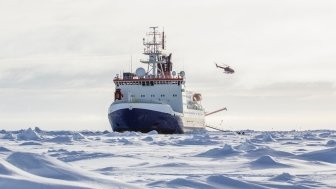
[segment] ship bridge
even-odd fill
[[[116,86],[125,85],[139,85],[146,86],[163,85],[180,85],[185,84],[185,81],[183,77],[162,78],[141,78],[134,76],[136,77],[122,77],[116,76],[113,80]]]

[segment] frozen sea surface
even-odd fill
[[[0,189],[8,189],[23,188],[27,189],[44,188],[69,188],[73,189],[86,188],[282,188],[288,189],[295,188],[336,188],[336,131],[315,131],[265,132],[247,131],[245,135],[239,135],[234,132],[214,132],[192,133],[176,135],[162,135],[152,132],[145,134],[132,132],[118,133],[84,131],[80,132],[62,131],[46,131],[37,128],[17,131],[0,131]]]

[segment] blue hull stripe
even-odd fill
[[[133,108],[132,110],[126,109],[121,109],[113,112],[108,115],[110,123],[112,127],[113,131],[121,132],[125,131],[148,132],[155,130],[159,133],[166,134],[183,133],[183,124],[181,118],[178,116],[171,115],[166,113],[149,110]]]

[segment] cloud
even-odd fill
[[[34,89],[61,89],[68,88],[91,87],[100,87],[112,84],[113,77],[123,69],[128,69],[130,56],[118,55],[120,56],[77,56],[45,57],[41,58],[41,57],[5,60],[0,61],[2,65],[0,68],[0,89],[3,88]]]
[[[90,124],[101,123],[106,112],[106,108],[112,100],[114,75],[130,69],[130,56],[133,55],[133,68],[145,66],[136,61],[142,57],[142,39],[149,26],[165,27],[168,51],[173,53],[173,61],[176,71],[185,70],[187,78],[187,86],[191,89],[201,92],[204,98],[203,104],[208,110],[224,105],[229,107],[228,113],[235,121],[235,126],[239,125],[239,118],[247,121],[240,124],[241,128],[250,123],[258,126],[261,122],[265,125],[282,120],[287,120],[286,124],[304,119],[305,115],[309,116],[318,115],[314,123],[318,124],[318,120],[329,120],[330,124],[320,121],[323,127],[336,122],[328,116],[334,112],[336,74],[334,74],[336,57],[335,52],[336,37],[335,12],[336,5],[334,1],[275,1],[260,0],[251,2],[246,0],[230,1],[215,0],[190,2],[177,0],[151,0],[146,2],[134,0],[101,1],[81,0],[70,1],[66,0],[33,0],[28,2],[16,0],[0,1],[0,22],[3,28],[0,34],[0,113],[10,126],[23,127],[22,124],[35,120],[51,127],[56,125],[55,120],[41,119],[39,115],[46,117],[56,115],[57,124],[63,125],[72,118],[79,120],[87,115],[95,118]],[[237,71],[232,75],[225,75],[213,65],[214,61],[229,65]],[[92,128],[92,125],[83,125],[82,128]],[[256,116],[255,122],[249,117]],[[308,120],[303,124],[309,124]]]

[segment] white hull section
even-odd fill
[[[205,129],[205,120],[204,111],[194,110],[188,110],[183,113],[182,121],[184,126],[184,130],[186,131],[198,129]]]
[[[172,115],[180,115],[180,113],[174,112],[171,107],[167,104],[163,104],[145,103],[113,103],[110,107],[108,112],[109,114],[116,111],[123,109],[127,109],[131,110],[135,108],[136,109],[141,109],[154,111],[158,112],[165,113]]]

